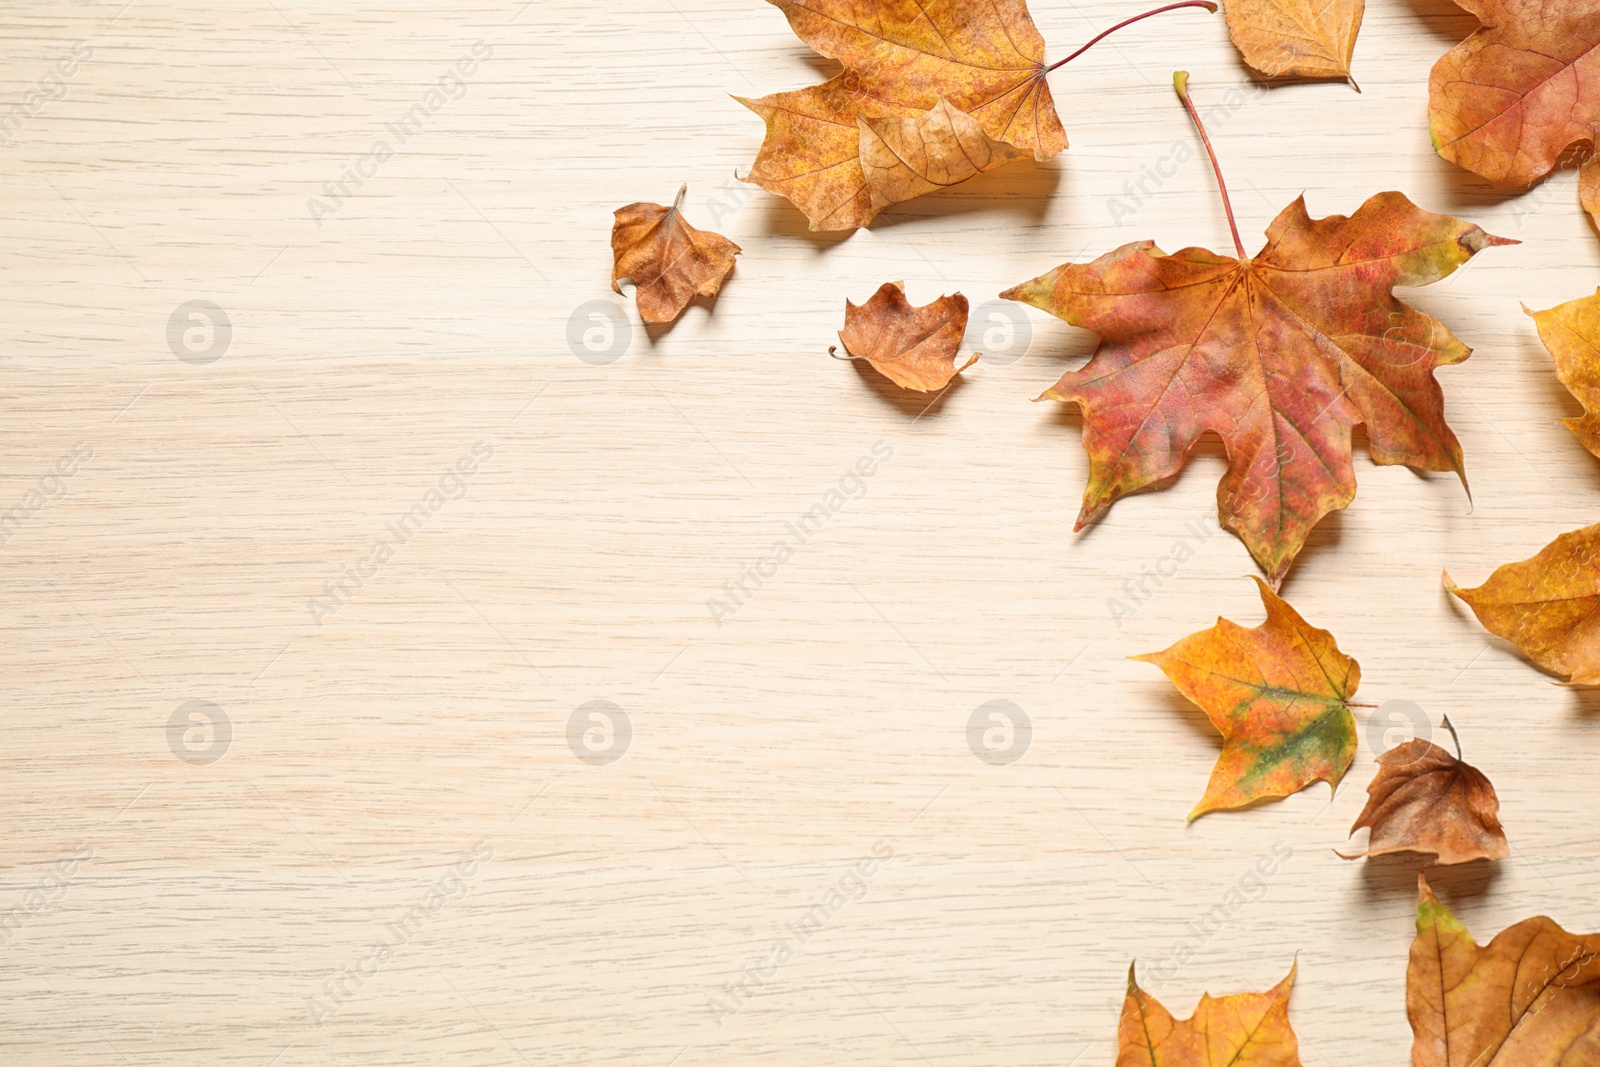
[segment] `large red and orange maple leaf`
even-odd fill
[[[1353,500],[1352,428],[1365,422],[1373,461],[1465,475],[1461,446],[1444,419],[1443,395],[1433,370],[1466,359],[1471,351],[1438,321],[1394,297],[1393,286],[1421,286],[1445,278],[1484,247],[1511,243],[1462,220],[1423,211],[1398,191],[1371,196],[1353,215],[1311,220],[1302,196],[1267,228],[1268,245],[1254,257],[1246,256],[1229,206],[1237,259],[1192,247],[1168,256],[1148,240],[1125,245],[1088,264],[1067,264],[1000,294],[1035,306],[1102,336],[1089,364],[1066,374],[1041,397],[1078,404],[1085,416],[1084,441],[1092,465],[1077,529],[1099,519],[1117,499],[1176,474],[1203,433],[1215,432],[1226,445],[1229,466],[1218,491],[1220,521],[1241,538],[1276,588],[1318,520]],[[1176,80],[1181,98],[1200,127],[1181,72]]]

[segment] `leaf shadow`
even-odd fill
[[[1450,47],[1464,40],[1482,26],[1479,20],[1452,0],[1408,0],[1408,5],[1423,27]]]
[[[922,416],[938,416],[951,396],[967,386],[962,374],[956,375],[948,385],[935,394],[931,395],[901,388],[875,369],[864,359],[848,359],[856,373],[881,402],[915,421]]]
[[[1457,899],[1482,897],[1488,893],[1497,879],[1501,878],[1503,861],[1475,860],[1465,864],[1445,865],[1435,864],[1428,853],[1401,852],[1360,859],[1362,892],[1370,903],[1401,897],[1416,898],[1419,871],[1424,872],[1429,884],[1442,898]]]
[[[1040,161],[1025,157],[952,186],[886,208],[872,224],[873,228],[913,224],[925,220],[940,220],[987,213],[1010,213],[1038,223],[1043,221],[1064,175],[1064,170],[1056,160]]]
[[[814,253],[820,255],[849,239],[856,231],[852,230],[811,230],[806,215],[785,198],[759,189],[756,194],[763,198],[762,235],[766,237],[789,237],[803,240],[812,245]]]
[[[721,292],[720,286],[718,293],[708,297],[694,296],[675,319],[664,323],[652,323],[641,320],[648,345],[653,349],[672,332],[693,308],[703,308],[707,315],[713,314]],[[727,280],[732,278],[737,268],[735,266],[723,280],[725,285]]]
[[[1600,687],[1588,686],[1563,686],[1572,694],[1575,713],[1583,719],[1592,720],[1600,720]]]

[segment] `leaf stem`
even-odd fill
[[[1443,724],[1450,733],[1454,742],[1458,761],[1462,760],[1462,752],[1459,737],[1453,725],[1450,721],[1447,714],[1443,718]]]
[[[1149,17],[1173,10],[1192,7],[1203,7],[1214,14],[1218,9],[1218,5],[1210,0],[1182,0],[1182,2],[1173,3],[1148,11],[1125,20],[1100,33],[1070,55],[1046,68],[1043,73],[1047,74],[1070,62],[1088,50],[1101,40],[1127,26]]]
[[[1178,71],[1173,74],[1175,90],[1192,120],[1208,154],[1216,177],[1221,196],[1227,215],[1232,236],[1239,258],[1243,260],[1248,258],[1241,239],[1233,209],[1218,160],[1198,112],[1188,93],[1188,72]]]

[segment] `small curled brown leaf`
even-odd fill
[[[913,307],[898,283],[887,282],[862,306],[846,301],[845,327],[838,335],[850,357],[864,359],[875,369],[897,385],[910,391],[929,392],[944,388],[960,372],[979,359],[976,353],[958,368],[956,360],[967,323],[969,308],[967,297],[959,293],[943,296],[928,305]]]
[[[671,207],[641,202],[616,209],[612,238],[614,265],[611,288],[620,293],[620,280],[629,279],[636,287],[636,301],[642,319],[649,324],[674,322],[693,298],[716,296],[741,247],[719,234],[694,228],[683,218],[681,210],[687,187],[682,187]]]

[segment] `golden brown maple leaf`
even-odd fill
[[[1190,1019],[1177,1020],[1162,1005],[1137,985],[1134,968],[1130,966],[1126,998],[1119,1023],[1117,1067],[1301,1067],[1296,1036],[1288,1020],[1288,1004],[1296,970],[1294,966],[1278,985],[1264,993],[1240,993],[1217,998],[1204,994]]]
[[[968,318],[968,300],[961,294],[946,295],[921,308],[910,305],[900,284],[887,281],[865,304],[858,306],[847,300],[845,326],[838,335],[850,357],[864,359],[876,370],[904,389],[927,392],[944,388],[954,376],[978,360],[977,353],[958,369],[955,363]]]
[[[1288,796],[1319,780],[1337,786],[1354,759],[1357,739],[1349,702],[1360,682],[1358,662],[1340,652],[1330,632],[1312,627],[1260,579],[1255,579],[1268,614],[1264,624],[1249,630],[1221,617],[1211,629],[1188,636],[1163,652],[1131,657],[1159,666],[1186,697],[1201,707],[1225,740],[1203,798],[1188,816],[1192,820],[1207,812],[1239,808],[1264,798]]]
[[[1023,0],[927,3],[916,0],[769,0],[783,12],[796,35],[822,55],[842,62],[845,70],[822,85],[739,101],[766,120],[767,135],[747,180],[788,198],[809,217],[812,230],[852,229],[868,224],[878,211],[861,164],[863,142],[873,136],[861,119],[913,119],[945,103],[975,120],[987,136],[1045,159],[1066,148],[1066,138],[1045,79],[1044,45]]]
[[[1433,145],[1441,156],[1504,188],[1525,188],[1547,175],[1571,146],[1587,145],[1591,151],[1580,173],[1580,194],[1586,209],[1600,222],[1600,167],[1592,151],[1600,116],[1600,10],[1587,0],[1456,0],[1485,25],[1435,63],[1430,78],[1429,116]]]
[[[1514,644],[1539,667],[1577,684],[1600,685],[1600,523],[1561,535],[1531,558],[1499,567],[1482,586],[1471,589],[1458,589],[1446,571],[1442,577],[1446,588],[1466,603],[1487,629]]]
[[[1434,854],[1440,864],[1456,864],[1478,859],[1499,860],[1509,855],[1509,847],[1498,817],[1499,802],[1488,777],[1459,758],[1459,741],[1447,716],[1443,723],[1456,740],[1458,755],[1453,755],[1440,746],[1420,737],[1387,750],[1379,759],[1379,770],[1368,787],[1369,800],[1352,827],[1352,834],[1364,827],[1371,828],[1367,857],[1405,851]]]
[[[1076,529],[1099,519],[1117,499],[1178,473],[1202,433],[1217,432],[1227,448],[1229,467],[1218,489],[1220,522],[1241,538],[1276,588],[1318,520],[1354,499],[1351,428],[1365,422],[1373,462],[1465,474],[1460,444],[1444,420],[1443,398],[1433,370],[1466,359],[1471,351],[1436,320],[1393,297],[1393,286],[1421,286],[1444,278],[1488,245],[1513,244],[1464,221],[1423,211],[1398,192],[1377,193],[1351,215],[1311,220],[1301,197],[1267,228],[1268,245],[1253,259],[1245,254],[1216,158],[1188,92],[1185,71],[1173,78],[1216,171],[1238,259],[1191,247],[1169,256],[1148,240],[1125,245],[1088,264],[1068,264],[1002,293],[1102,335],[1090,364],[1067,374],[1041,397],[1078,404],[1085,416],[1084,442],[1092,467]]]
[[[1364,0],[1225,0],[1224,12],[1231,38],[1248,65],[1269,77],[1292,76],[1316,78],[1348,78],[1354,86],[1350,63],[1364,11]]]
[[[1561,420],[1593,454],[1600,456],[1600,353],[1600,291],[1593,295],[1571,301],[1545,311],[1525,310],[1535,321],[1541,340],[1552,356],[1559,379],[1586,410],[1582,417]]]
[[[630,279],[636,288],[636,300],[642,319],[650,323],[673,322],[694,297],[715,297],[741,248],[720,234],[696,229],[683,219],[681,209],[687,186],[681,188],[671,208],[640,202],[616,210],[612,238],[614,261],[612,288],[620,294],[619,280]]]
[[[1600,1062],[1600,935],[1572,935],[1544,916],[1527,919],[1502,931],[1486,946],[1479,948],[1464,925],[1439,901],[1419,873],[1419,905],[1407,976],[1407,1011],[1414,1035],[1412,1067],[1593,1067]]]

